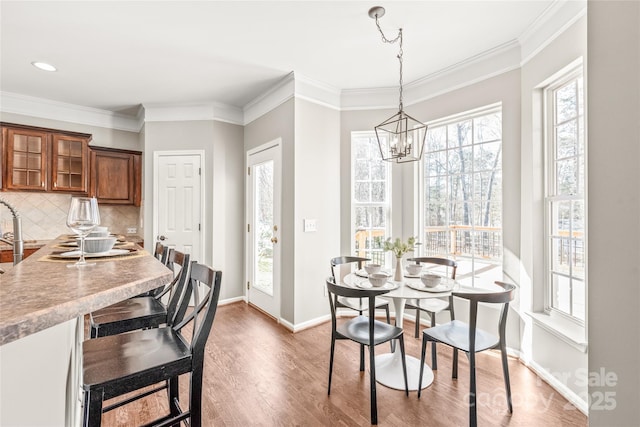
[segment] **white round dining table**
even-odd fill
[[[443,277],[441,283],[436,289],[426,290],[418,276],[404,276],[401,282],[392,281],[393,275],[392,271],[389,282],[385,286],[394,288],[389,292],[379,296],[393,300],[396,326],[402,328],[406,299],[422,299],[437,298],[449,296],[451,292],[459,287],[458,283],[451,279]],[[404,390],[404,378],[402,368],[401,352],[397,344],[393,352],[381,354],[375,357],[376,381],[385,386],[395,389]],[[407,370],[408,387],[410,391],[416,391],[427,387],[433,382],[434,376],[433,372],[429,366],[425,364],[422,382],[419,386],[420,359],[409,355],[405,355],[406,366]],[[366,273],[358,271],[346,275],[343,280],[344,284],[353,287],[370,286]]]

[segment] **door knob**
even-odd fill
[[[157,240],[163,241],[169,239],[166,236],[162,235],[158,236],[157,235]]]
[[[271,240],[271,242],[275,244],[275,243],[279,242],[278,241],[277,237],[272,237]]]

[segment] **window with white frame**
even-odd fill
[[[391,174],[390,163],[383,161],[380,152],[374,132],[352,132],[352,210],[353,243],[356,255],[366,257],[381,265],[385,265],[385,254],[382,248],[384,241],[390,233],[390,199],[391,185],[390,178]]]
[[[582,72],[579,68],[557,80],[544,89],[546,112],[545,130],[546,136],[546,195],[545,199],[546,217],[545,225],[546,235],[546,308],[548,312],[559,312],[581,323],[585,321],[586,305],[586,253],[585,249],[586,235],[586,200],[585,196],[586,170],[584,107],[584,89]]]
[[[457,280],[471,286],[481,286],[502,279],[502,121],[501,106],[492,106],[430,124],[426,138],[422,177],[422,232],[420,237],[422,255],[454,258],[458,262]]]

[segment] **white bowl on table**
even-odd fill
[[[406,264],[405,268],[408,274],[412,276],[416,276],[420,274],[422,270],[423,266],[419,264]]]
[[[365,271],[370,275],[375,273],[379,273],[381,269],[381,265],[380,264],[376,264],[372,263],[370,264],[366,264],[364,267]]]
[[[89,237],[85,238],[84,245],[84,251],[87,253],[99,253],[108,252],[112,249],[116,242],[117,238],[114,236],[106,236],[102,237]]]
[[[442,277],[438,275],[427,273],[421,275],[421,280],[425,287],[429,288],[433,288],[438,286],[441,282]]]
[[[373,273],[369,275],[368,279],[369,281],[373,287],[381,287],[386,284],[389,278],[388,274],[382,273]]]

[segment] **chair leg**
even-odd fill
[[[171,416],[175,416],[179,415],[179,409],[178,405],[179,395],[179,379],[177,376],[167,380],[167,394],[170,412]]]
[[[391,324],[389,303],[385,307],[386,317],[387,323],[390,324]],[[392,354],[395,350],[395,340],[390,340],[390,344],[391,352]]]
[[[434,340],[431,347],[432,351],[432,370],[437,370],[437,358],[436,347],[436,343]],[[431,327],[435,327],[436,325],[436,317],[435,313],[431,312],[429,312],[429,314],[431,318]]]
[[[90,338],[93,339],[98,337],[98,328],[95,326],[91,326],[90,331]]]
[[[334,358],[335,343],[335,339],[332,335],[330,354],[330,364],[329,368],[328,387],[328,393],[326,394],[330,395],[331,387],[331,383],[333,366]]]
[[[202,370],[202,366],[199,367],[195,369],[191,376],[190,405],[189,409],[190,415],[190,427],[202,427],[202,385],[203,379]],[[179,424],[173,427],[180,427],[180,424]]]
[[[458,349],[454,348],[453,351],[453,361],[452,374],[452,378],[457,379],[458,367]]]
[[[421,356],[420,365],[420,369],[418,385],[418,398],[420,398],[421,394],[421,387],[424,369],[424,365],[426,352],[427,339],[425,335],[423,333],[422,345]]]
[[[377,403],[376,388],[375,365],[375,356],[374,345],[369,346],[370,362],[370,395],[371,417],[371,425],[377,425]]]
[[[406,364],[404,341],[403,335],[399,335],[401,336],[398,339],[401,353],[403,370],[405,386],[405,393],[408,398],[408,394],[409,396],[408,382]]]
[[[364,345],[360,345],[360,370],[362,373],[365,369],[364,362]]]
[[[503,342],[500,347],[501,353],[503,371],[505,384],[506,393],[508,408],[510,413],[513,413],[513,409],[511,395],[510,381],[508,365],[507,361],[506,346]]]
[[[469,423],[470,427],[477,427],[477,416],[476,393],[476,383],[475,360],[475,352],[470,352],[469,355],[470,382],[469,405]]]
[[[420,318],[421,316],[420,311],[422,311],[418,308],[416,308],[415,321],[415,329],[414,336],[415,338],[419,338],[420,326]]]
[[[83,417],[83,427],[100,427],[102,414],[103,398],[104,393],[102,389],[97,390],[84,390]]]

